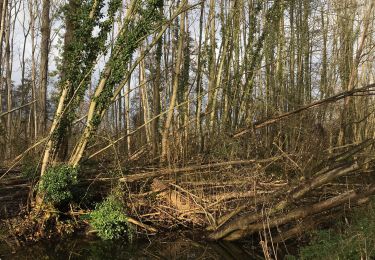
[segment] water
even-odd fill
[[[197,241],[182,237],[178,238],[168,237],[134,242],[130,244],[123,241],[103,241],[93,238],[90,239],[82,237],[73,237],[58,241],[49,241],[41,242],[28,246],[20,247],[14,254],[5,244],[0,244],[0,260],[11,259],[65,259],[147,259],[243,259],[263,259],[261,254],[255,252],[254,247],[248,244],[225,243],[225,242],[216,243]]]

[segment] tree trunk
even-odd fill
[[[168,158],[169,150],[168,152],[169,146],[169,130],[170,130],[173,118],[175,106],[176,105],[178,90],[179,82],[179,78],[181,71],[181,66],[183,53],[183,49],[185,37],[185,30],[184,32],[185,24],[185,12],[181,14],[180,25],[180,33],[178,43],[177,54],[177,58],[175,68],[175,72],[172,91],[172,94],[170,98],[170,102],[166,119],[164,126],[164,130],[162,136],[162,145],[161,158],[161,162],[166,162]]]
[[[39,110],[38,111],[40,119],[39,124],[40,134],[42,134],[46,131],[47,113],[46,104],[47,106],[47,97],[48,75],[48,59],[49,55],[50,35],[50,19],[49,15],[50,9],[50,0],[43,0],[42,13],[41,37],[41,44],[40,49],[41,47],[40,70],[40,82],[38,106]]]
[[[161,63],[162,53],[163,37],[161,37],[158,42],[157,45],[155,56],[156,64],[155,76],[155,80],[153,84],[153,115],[155,118],[152,122],[151,129],[152,127],[152,153],[154,158],[156,158],[158,154],[159,150],[159,139],[160,141],[159,124],[160,118],[156,116],[160,114],[161,110],[160,99],[160,92],[162,87],[161,84]],[[161,6],[160,10],[160,14],[163,15],[163,9]]]

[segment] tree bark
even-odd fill
[[[38,111],[40,119],[39,122],[39,128],[42,135],[46,131],[47,115],[47,97],[48,75],[48,66],[50,38],[50,19],[49,15],[50,11],[50,0],[43,0],[42,7],[42,15],[41,20],[42,18],[41,37],[41,44],[40,49],[41,47],[40,70],[40,83],[38,105],[39,111]]]
[[[153,116],[157,118],[155,118],[152,122],[151,128],[152,130],[152,149],[153,157],[156,158],[158,154],[159,150],[159,142],[160,138],[159,127],[159,117],[156,117],[156,116],[160,114],[161,110],[160,97],[160,92],[162,87],[161,84],[161,63],[162,53],[163,37],[161,37],[158,42],[157,44],[155,56],[156,64],[155,76],[155,80],[153,84]],[[160,14],[163,15],[163,9],[161,6],[160,10]]]
[[[170,102],[166,119],[162,136],[162,145],[161,158],[161,162],[166,162],[168,158],[169,140],[169,131],[171,126],[174,113],[175,105],[176,105],[178,88],[179,82],[179,78],[181,71],[181,67],[185,34],[185,12],[181,14],[180,25],[180,33],[178,43],[177,54],[177,58],[175,68],[175,72],[172,91],[172,95],[170,98]]]

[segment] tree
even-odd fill
[[[166,118],[162,135],[162,144],[161,157],[161,162],[166,162],[168,158],[169,135],[172,122],[177,99],[178,90],[181,70],[182,61],[183,57],[183,49],[185,38],[185,19],[186,15],[183,13],[180,20],[180,32],[178,40],[177,55],[173,80],[172,92],[169,105],[168,112]],[[183,1],[182,5],[186,4],[186,1]]]
[[[39,113],[40,118],[39,122],[40,126],[39,128],[42,133],[46,132],[47,112],[46,106],[47,104],[47,97],[48,75],[48,63],[50,43],[50,0],[42,0],[42,18],[41,16],[42,23],[41,31],[42,37],[41,42],[40,73],[40,82],[39,95],[40,95],[38,103]]]

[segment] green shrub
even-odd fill
[[[71,191],[74,185],[78,183],[77,178],[78,171],[77,169],[67,165],[61,165],[57,166],[48,168],[44,175],[43,175],[41,179],[38,187],[39,191],[43,194],[45,200],[55,205],[58,205],[65,202],[69,201],[72,197],[72,193]]]
[[[99,237],[105,240],[113,239],[117,239],[121,237],[127,233],[128,227],[127,219],[123,203],[113,195],[111,195],[105,200],[97,205],[94,211],[90,215],[90,224],[98,233]]]

